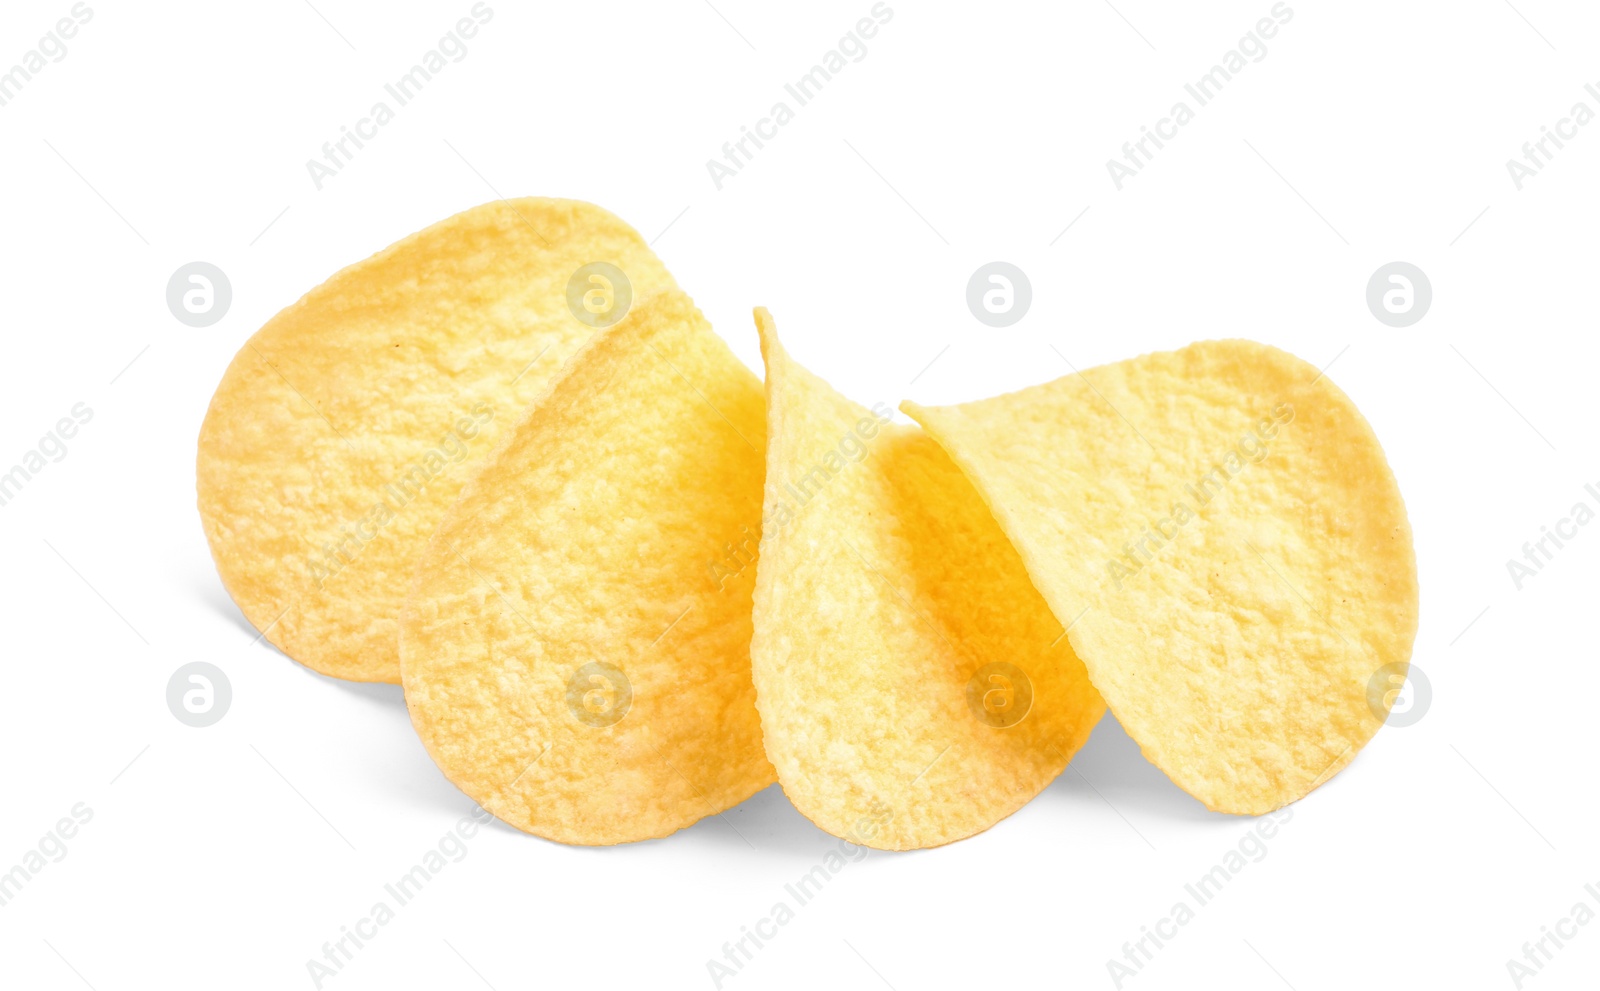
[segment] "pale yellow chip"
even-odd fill
[[[1070,640],[1109,706],[1149,759],[1212,810],[1258,815],[1300,798],[1344,767],[1383,724],[1388,705],[1371,702],[1370,684],[1394,685],[1405,673],[1417,625],[1418,591],[1411,531],[1396,482],[1369,425],[1344,393],[1312,365],[1272,347],[1238,340],[1206,342],[1088,370],[1006,396],[948,408],[903,407],[936,438],[977,485],[1058,617],[1070,623]]]
[[[980,832],[1020,808],[1061,773],[1105,709],[1018,557],[974,489],[939,446],[916,428],[893,424],[886,404],[871,411],[846,399],[786,355],[766,310],[756,311],[767,371],[768,465],[751,656],[768,755],[791,802],[819,827],[858,844],[894,850],[936,846]]]
[[[735,805],[774,780],[762,746],[749,663],[754,566],[727,563],[752,560],[758,544],[765,436],[761,383],[730,352],[684,294],[673,291],[643,301],[619,325],[596,336],[519,424],[446,515],[418,565],[418,580],[402,614],[400,639],[405,693],[415,729],[445,775],[486,809],[519,829],[568,843],[609,844],[662,836]]]
[[[481,458],[580,344],[622,312],[632,297],[675,284],[637,232],[602,208],[566,200],[518,199],[482,205],[430,227],[339,273],[273,318],[244,344],[219,384],[200,432],[197,474],[200,514],[222,581],[247,618],[285,653],[319,672],[355,680],[399,682],[396,619],[410,583],[413,561]]]

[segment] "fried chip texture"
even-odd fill
[[[819,827],[861,845],[897,850],[941,845],[982,831],[1020,808],[1061,773],[1105,709],[1056,621],[976,491],[940,447],[917,428],[889,423],[892,412],[882,403],[874,412],[848,400],[785,354],[767,311],[755,311],[767,370],[768,466],[751,657],[767,753],[790,800]]]
[[[504,429],[547,386],[558,368],[596,331],[591,309],[675,285],[638,233],[604,209],[571,200],[522,199],[490,203],[449,218],[341,271],[269,321],[238,351],[216,391],[200,433],[196,475],[200,516],[223,583],[248,620],[287,655],[324,674],[355,680],[399,682],[396,619],[409,587],[414,560],[463,485]],[[574,274],[595,262],[615,266],[627,282],[569,306]]]
[[[1035,584],[1070,629],[1069,639],[1107,703],[1150,760],[1213,811],[1258,815],[1297,800],[1342,769],[1381,726],[1387,711],[1368,706],[1368,682],[1387,664],[1404,673],[1418,623],[1418,590],[1412,536],[1400,492],[1373,431],[1348,397],[1315,367],[1268,345],[1234,340],[1206,342],[1087,370],[1009,395],[947,408],[903,404],[971,478],[1022,555]]]
[[[521,830],[566,843],[601,845],[663,836],[736,804],[775,780],[763,747],[749,664],[754,567],[728,568],[729,548],[757,546],[765,447],[764,398],[759,380],[726,348],[686,296],[673,290],[641,302],[617,325],[596,335],[530,410],[445,516],[422,558],[400,623],[403,684],[414,727],[445,776],[489,811]]]

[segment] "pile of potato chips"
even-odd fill
[[[920,427],[853,403],[789,356],[767,311],[756,310],[766,382],[735,358],[633,228],[585,202],[526,199],[494,202],[443,221],[332,277],[254,334],[226,370],[201,429],[197,470],[200,513],[223,582],[248,619],[287,655],[329,676],[402,683],[415,730],[447,778],[517,829],[573,844],[610,844],[663,836],[735,805],[776,780],[799,810],[827,832],[865,846],[898,850],[935,846],[978,833],[1020,808],[1061,773],[1108,706],[1154,764],[1212,810],[1259,815],[1302,797],[1346,765],[1384,722],[1388,704],[1369,700],[1372,679],[1405,673],[1417,625],[1418,592],[1411,534],[1400,494],[1373,431],[1346,395],[1314,367],[1271,346],[1215,340],[1088,370],[1006,396],[950,407],[903,406]]]

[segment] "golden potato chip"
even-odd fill
[[[523,199],[490,203],[454,216],[338,273],[264,325],[234,357],[213,398],[199,437],[197,476],[200,514],[222,581],[247,618],[285,653],[319,672],[355,680],[399,682],[395,621],[411,580],[413,561],[479,460],[584,340],[625,313],[633,295],[675,285],[638,233],[603,209],[570,200]]]
[[[973,488],[938,445],[916,428],[889,423],[892,412],[882,403],[872,412],[850,401],[786,356],[767,311],[756,312],[767,369],[768,461],[751,656],[767,752],[790,799],[813,823],[855,843],[891,850],[936,846],[980,832],[1020,808],[1061,773],[1105,709],[1053,615],[1030,583],[1020,560]]]
[[[1411,532],[1399,491],[1373,431],[1347,396],[1316,368],[1275,348],[1246,341],[1213,341],[1095,368],[1012,394],[952,407],[905,406],[972,479],[1011,538],[1107,703],[1150,760],[1212,810],[1258,815],[1300,798],[1344,767],[1381,726],[1387,710],[1368,706],[1367,682],[1389,663],[1404,671],[1417,627],[1418,592]]]
[[[765,443],[764,402],[760,384],[715,335],[687,297],[673,290],[642,302],[618,325],[595,336],[520,422],[447,513],[418,564],[417,581],[400,619],[403,684],[414,727],[446,776],[485,808],[521,830],[568,843],[609,844],[663,836],[742,801],[774,780],[762,746],[749,663],[754,567],[731,572],[726,561],[752,558],[757,544]]]

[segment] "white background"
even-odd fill
[[[564,195],[602,203],[638,227],[740,355],[759,368],[749,308],[769,305],[793,353],[858,401],[961,401],[1044,380],[1080,368],[1219,335],[1266,340],[1328,369],[1375,425],[1401,483],[1416,533],[1423,608],[1414,661],[1432,683],[1432,707],[1414,727],[1385,729],[1347,770],[1305,800],[1254,862],[1125,988],[1513,987],[1505,964],[1600,882],[1594,764],[1600,525],[1590,525],[1518,592],[1505,565],[1600,483],[1595,406],[1598,121],[1518,192],[1504,165],[1600,82],[1600,14],[1592,5],[1539,0],[1393,4],[1291,0],[1293,21],[1119,193],[1105,169],[1273,6],[1269,1],[928,5],[892,0],[893,21],[720,192],[705,167],[870,10],[869,0],[821,0],[782,13],[754,0],[528,5],[492,0],[493,22],[321,192],[304,168],[472,7],[470,2],[91,3],[93,21],[0,112],[0,467],[8,468],[78,401],[95,417],[0,514],[4,679],[0,694],[0,871],[19,861],[79,801],[95,816],[0,915],[0,984],[22,988],[312,988],[305,967],[473,806],[436,771],[411,731],[399,687],[350,685],[312,674],[256,639],[216,579],[194,507],[194,440],[210,394],[230,357],[257,326],[337,269],[449,214],[500,195]],[[950,848],[853,862],[725,987],[935,988],[975,984],[1112,989],[1107,966],[1250,830],[1250,820],[1208,813],[1149,764],[1109,717],[1063,777],[1010,820]],[[706,967],[833,846],[776,789],[668,839],[607,850],[566,847],[489,827],[326,988],[714,987]],[[991,260],[1013,261],[1032,277],[1033,309],[1014,328],[985,328],[964,307],[967,276]],[[180,725],[163,700],[171,672],[196,659],[219,664],[233,681],[232,711],[207,730]],[[1433,309],[1412,328],[1384,327],[1365,308],[1368,276],[1394,259],[1416,263],[1432,277]],[[197,259],[231,276],[233,307],[213,328],[184,327],[165,308],[167,277]],[[72,5],[66,0],[12,2],[0,9],[0,69],[22,56]],[[1589,987],[1600,968],[1600,924],[1590,923],[1524,987]]]

